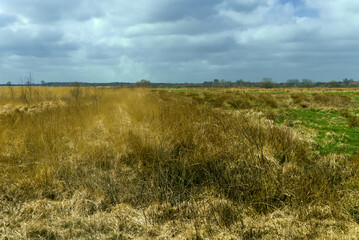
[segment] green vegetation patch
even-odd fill
[[[289,90],[272,90],[262,91],[254,90],[252,91],[247,91],[248,93],[263,94],[285,94],[289,92]]]
[[[200,92],[204,91],[204,89],[194,88],[190,89],[170,89],[170,91],[175,92],[183,92],[187,93],[194,92]]]
[[[319,150],[322,154],[341,153],[353,155],[354,153],[358,151],[359,135],[359,127],[350,125],[350,119],[355,118],[355,116],[351,112],[336,110],[305,109],[288,109],[277,119],[278,123],[290,122],[293,126],[307,130],[307,131],[314,130],[315,134],[314,139],[319,145]]]

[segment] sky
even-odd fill
[[[152,82],[198,82],[211,81],[216,78],[231,81],[242,80],[256,82],[268,76],[277,82],[284,82],[289,79],[301,79],[306,78],[316,81],[342,80],[344,77],[359,80],[359,0],[131,0],[0,0],[0,84],[8,82],[19,83],[31,72],[35,81],[88,82],[134,82],[146,79]]]

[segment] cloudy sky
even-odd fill
[[[359,0],[353,0],[108,0],[0,0],[0,83],[19,82],[20,78],[32,73],[36,81],[41,81],[124,82],[134,82],[145,79],[155,82],[197,82],[210,81],[216,78],[234,81],[240,79],[248,81],[260,81],[265,77],[270,77],[275,81],[285,81],[292,78],[307,78],[317,81],[341,80],[346,77],[359,80]]]

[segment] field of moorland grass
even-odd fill
[[[359,132],[359,90],[353,89],[321,89],[315,88],[313,89],[226,89],[197,89],[194,91],[190,89],[181,90],[184,96],[191,97],[198,102],[204,104],[223,109],[245,112],[255,112],[270,120],[278,124],[288,126],[304,133],[308,139],[313,140],[321,154],[348,154],[352,156],[358,152]],[[177,89],[171,91],[178,93]]]
[[[0,87],[0,239],[256,239],[357,239],[359,235],[359,159],[356,143],[358,136],[358,93],[352,90],[327,92],[318,89],[308,90],[199,89],[182,91],[145,89],[76,87],[68,88],[33,87]]]

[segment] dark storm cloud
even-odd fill
[[[23,29],[23,30],[16,32],[9,30],[4,30],[0,32],[0,36],[3,36],[0,42],[0,49],[1,55],[5,55],[31,56],[44,58],[51,57],[61,57],[68,56],[69,52],[73,51],[78,49],[80,47],[75,43],[70,43],[62,42],[63,38],[63,34],[61,32],[49,30],[41,30],[37,32],[32,32],[31,29]]]
[[[18,41],[8,45],[6,49],[0,49],[4,52],[10,52],[15,55],[22,56],[28,56],[44,58],[55,57],[69,57],[69,52],[73,51],[77,49],[77,45],[73,44],[59,44],[51,42],[35,41],[31,42],[23,41]]]

